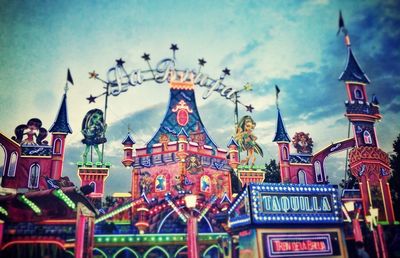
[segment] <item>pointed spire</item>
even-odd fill
[[[129,131],[127,135],[125,138],[122,142],[123,145],[130,145],[130,144],[132,145],[136,143],[132,137]]]
[[[379,102],[377,97],[374,93],[372,96],[372,104],[377,105],[379,105]]]
[[[66,93],[64,93],[60,108],[57,116],[55,121],[51,127],[50,126],[49,132],[54,132],[67,133],[71,134],[72,132],[72,130],[69,124],[68,120],[67,107],[66,100],[67,96]]]
[[[184,135],[188,138],[189,136],[185,129],[184,130],[183,126],[177,135],[179,135],[177,136]]]
[[[273,142],[290,142],[290,139],[286,131],[282,118],[280,113],[280,109],[278,107],[277,112],[278,110],[277,126],[275,136],[273,140]]]
[[[367,84],[370,83],[370,80],[360,67],[356,59],[353,54],[350,46],[348,46],[348,57],[345,69],[339,77],[339,80],[344,81],[350,81],[363,83]]]
[[[234,145],[237,147],[240,146],[238,144],[233,137],[231,137],[227,145],[227,147],[231,147],[229,146]]]

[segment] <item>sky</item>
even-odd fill
[[[338,10],[342,10],[345,23],[351,37],[353,53],[372,82],[367,87],[369,98],[374,92],[378,97],[383,118],[376,126],[380,147],[387,152],[392,152],[392,142],[400,132],[400,74],[400,1],[335,1],[325,0],[303,1],[71,1],[0,1],[0,131],[11,137],[16,126],[25,123],[32,117],[39,117],[47,129],[51,126],[58,111],[65,85],[67,69],[71,70],[74,81],[68,92],[69,121],[74,133],[68,136],[63,175],[68,176],[78,185],[76,162],[80,160],[85,146],[81,142],[81,122],[87,111],[93,108],[104,109],[104,98],[100,98],[90,105],[86,99],[90,94],[97,95],[104,91],[102,83],[89,78],[89,72],[94,70],[105,79],[108,69],[115,65],[115,59],[123,58],[127,71],[149,68],[141,57],[144,52],[150,53],[153,68],[160,59],[173,56],[169,46],[175,42],[180,49],[176,52],[177,68],[198,69],[197,58],[204,58],[207,62],[202,71],[217,79],[226,66],[232,73],[223,82],[239,90],[248,82],[253,85],[253,91],[241,94],[242,102],[256,107],[251,116],[258,122],[254,132],[265,154],[263,158],[259,157],[256,163],[261,164],[277,157],[277,147],[272,141],[276,126],[275,83],[280,87],[280,109],[290,138],[299,131],[309,132],[314,141],[314,153],[333,142],[347,138],[347,120],[344,116],[345,86],[338,78],[345,65],[347,54],[342,35],[337,36],[338,22]],[[105,149],[105,160],[113,164],[106,186],[108,194],[116,191],[125,192],[130,191],[130,172],[120,163],[123,153],[121,142],[130,128],[138,146],[144,146],[155,132],[163,118],[169,97],[168,85],[148,82],[109,98],[107,142]],[[216,93],[206,100],[202,99],[204,88],[196,88],[197,102],[202,119],[210,135],[223,149],[234,131],[234,105]],[[331,182],[338,182],[344,175],[345,159],[343,153],[329,158],[326,164]],[[246,108],[240,107],[240,116],[247,115]]]

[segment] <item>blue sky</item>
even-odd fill
[[[74,133],[69,136],[64,173],[78,183],[75,164],[84,148],[81,142],[80,126],[84,115],[91,108],[103,108],[103,100],[98,100],[96,104],[88,104],[86,96],[102,93],[102,84],[88,78],[88,71],[96,70],[102,78],[119,57],[124,59],[127,70],[146,69],[148,65],[139,57],[145,52],[150,53],[153,67],[162,57],[171,57],[170,44],[177,43],[180,49],[177,53],[177,67],[182,68],[198,68],[197,59],[204,57],[207,62],[203,71],[216,78],[226,66],[231,70],[231,75],[224,82],[240,89],[247,81],[253,85],[254,91],[242,95],[243,102],[255,106],[253,116],[257,122],[256,134],[265,153],[264,161],[277,157],[276,146],[271,142],[275,129],[276,113],[274,98],[274,83],[281,87],[280,106],[290,136],[299,131],[309,132],[314,141],[314,152],[333,142],[347,137],[347,121],[343,115],[346,96],[343,83],[337,80],[345,65],[346,53],[342,36],[336,37],[338,10],[342,9],[346,25],[350,33],[354,53],[372,82],[367,88],[369,96],[376,93],[380,102],[383,120],[376,125],[381,148],[388,152],[392,151],[391,143],[400,132],[400,84],[400,54],[398,46],[400,42],[400,7],[397,1],[120,1],[1,1],[0,16],[0,131],[11,137],[15,127],[33,117],[41,118],[46,128],[50,127],[58,110],[64,87],[67,67],[71,69],[75,84],[68,93],[69,118]],[[129,190],[130,173],[119,164],[123,149],[120,143],[130,126],[139,145],[144,145],[152,136],[163,117],[168,99],[168,88],[166,84],[148,83],[131,89],[117,97],[110,97],[106,158],[114,164],[107,185],[108,192]],[[233,132],[233,104],[216,94],[206,100],[202,100],[203,89],[198,88],[197,100],[203,121],[212,137],[223,148]],[[344,154],[330,157],[328,163],[330,178],[337,180],[343,176]],[[240,115],[247,114],[242,107]]]

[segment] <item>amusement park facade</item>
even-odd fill
[[[134,133],[128,132],[121,145],[122,164],[130,169],[131,192],[127,193],[113,193],[113,205],[103,208],[106,183],[111,168],[99,147],[106,142],[105,134],[106,128],[103,111],[97,109],[91,110],[85,116],[82,129],[86,146],[84,160],[76,163],[81,185],[77,186],[68,180],[68,175],[76,171],[63,171],[66,144],[72,131],[68,122],[67,89],[63,95],[60,108],[50,129],[50,142],[46,141],[47,131],[37,117],[15,128],[15,136],[10,137],[0,133],[0,165],[2,193],[0,197],[0,256],[5,257],[104,257],[296,257],[351,257],[355,242],[364,242],[378,257],[388,257],[384,230],[396,224],[388,181],[391,174],[388,155],[379,148],[378,136],[374,124],[382,117],[376,99],[369,100],[367,94],[368,78],[359,65],[353,53],[348,35],[345,40],[348,53],[346,67],[340,77],[348,98],[345,102],[345,114],[352,126],[353,136],[333,143],[313,154],[311,138],[305,133],[297,133],[293,139],[292,151],[290,138],[284,125],[284,117],[278,107],[274,141],[277,146],[281,183],[265,183],[265,167],[254,165],[255,155],[263,155],[253,131],[256,124],[250,115],[237,120],[236,134],[227,143],[226,149],[217,146],[202,123],[195,99],[195,85],[204,86],[206,79],[194,74],[180,73],[171,68],[163,70],[165,78],[170,89],[169,102],[165,116],[159,128],[145,146],[136,146]],[[349,149],[349,169],[358,182],[350,189],[339,190],[337,186],[330,185],[324,161],[329,155]],[[221,80],[208,87],[208,92],[217,91],[226,98],[233,99],[239,93],[223,85]],[[88,150],[95,150],[98,160],[87,159]],[[114,69],[124,67],[121,58]],[[107,87],[106,95],[116,93]],[[223,75],[230,75],[227,68]]]

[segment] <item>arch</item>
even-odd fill
[[[97,192],[96,191],[96,186],[97,188],[96,182],[92,181],[88,184],[93,188],[93,193]]]
[[[102,255],[103,255],[104,258],[107,258],[108,257],[107,254],[100,249],[98,248],[93,248],[93,252],[97,251],[98,252]]]
[[[166,190],[166,183],[167,181],[165,175],[158,175],[156,178],[155,183],[154,181],[155,187],[154,185],[156,192],[161,192]]]
[[[33,163],[30,167],[29,171],[28,182],[28,188],[37,188],[39,184],[40,172],[40,165],[37,163]]]
[[[366,144],[372,144],[372,138],[370,132],[367,130],[366,129],[363,133],[363,137],[365,145]]]
[[[163,248],[159,246],[154,246],[152,247],[144,253],[143,258],[149,257],[147,256],[154,250],[159,250],[166,255],[167,258],[169,258],[169,253]]]
[[[283,146],[282,149],[282,160],[289,160],[289,152],[287,146]]]
[[[176,258],[179,254],[179,253],[185,249],[187,249],[187,248],[186,244],[185,246],[183,246],[176,251],[174,255],[174,258]]]
[[[298,170],[298,174],[297,172],[299,184],[307,184],[306,173],[303,169]]]
[[[213,257],[215,256],[207,256],[207,253],[213,250],[214,249],[218,250],[217,251],[217,253],[221,253],[221,251],[219,247],[215,244],[210,246],[203,252],[203,253],[202,257],[204,258]]]
[[[7,162],[7,152],[5,148],[1,143],[0,146],[0,176],[1,176],[5,175],[5,171]]]
[[[316,179],[316,182],[323,182],[323,177],[321,165],[320,161],[315,161],[314,166],[315,175]]]
[[[203,192],[211,192],[211,181],[209,176],[205,175],[203,175],[200,180],[200,191]]]
[[[53,145],[53,154],[61,154],[62,146],[62,140],[59,138],[58,138],[54,140]]]
[[[66,253],[72,255],[70,256],[75,257],[74,252],[69,250],[65,250]],[[107,257],[106,255],[105,257]]]
[[[160,232],[164,224],[168,217],[172,215],[175,211],[173,210],[171,210],[163,219],[159,225],[158,230],[157,228],[157,233],[161,233]],[[210,233],[213,233],[213,229],[210,222],[205,215],[202,219],[200,222],[203,220],[205,220],[210,230]],[[186,206],[182,206],[178,207],[178,210],[184,209],[183,208]],[[193,210],[200,214],[200,211],[196,209]],[[201,233],[200,231],[199,233]]]
[[[117,257],[117,255],[125,250],[129,251],[130,252],[134,255],[135,255],[136,258],[139,258],[139,256],[136,251],[135,251],[132,249],[128,247],[124,247],[120,249],[112,256],[113,258]]]
[[[355,99],[363,99],[363,95],[361,89],[357,87],[354,89],[354,95]]]
[[[15,177],[16,169],[17,167],[18,155],[16,151],[15,151],[11,153],[10,158],[8,171],[7,175],[10,177]]]
[[[15,240],[11,241],[5,244],[1,247],[1,250],[3,250],[11,246],[21,244],[54,244],[59,247],[61,248],[59,249],[65,250],[65,245],[64,247],[65,242],[61,240],[53,238],[54,239],[40,239],[42,240],[36,239],[17,240]]]

